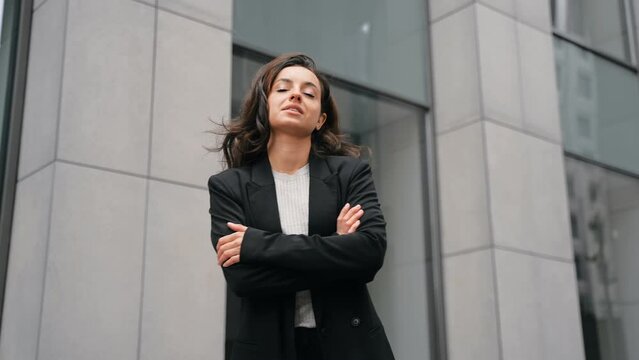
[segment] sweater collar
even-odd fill
[[[251,179],[256,185],[263,186],[273,184],[274,180],[272,168],[266,152],[259,158],[258,158],[252,167],[252,172]],[[309,177],[323,180],[331,175],[332,173],[326,161],[326,159],[318,156],[312,151],[309,154]]]

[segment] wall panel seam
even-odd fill
[[[158,35],[158,16],[159,12],[157,7],[155,7],[154,14],[153,45],[151,73],[150,96],[149,129],[148,138],[147,161],[147,167],[145,185],[145,203],[142,246],[142,256],[140,290],[140,298],[138,320],[138,334],[136,356],[137,360],[141,359],[142,343],[143,311],[144,303],[144,295],[146,271],[146,252],[148,231],[147,231],[149,207],[150,182],[149,177],[151,170],[152,151],[153,129],[154,107],[155,94],[156,74]]]
[[[158,5],[157,4],[157,9],[188,20],[213,28],[218,30],[223,31],[232,35],[233,34],[232,30],[224,27],[204,20],[198,19],[192,16],[178,12],[174,10]]]
[[[440,21],[444,19],[454,15],[459,12],[463,11],[466,8],[470,7],[474,5],[474,1],[469,1],[468,3],[464,4],[446,12],[432,19],[431,20],[431,26]]]

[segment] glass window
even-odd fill
[[[7,145],[7,141],[6,137],[9,124],[8,111],[11,104],[11,98],[7,96],[10,94],[13,87],[11,81],[13,77],[13,71],[11,62],[13,51],[14,33],[10,27],[14,22],[11,18],[4,20],[5,6],[5,2],[0,0],[0,180],[4,180],[6,149]],[[13,16],[15,6],[10,2],[6,5],[9,9],[8,16]],[[0,186],[0,198],[2,198],[2,186]]]
[[[639,271],[639,184],[639,178],[624,175],[570,158],[566,158],[567,177],[571,180],[571,191],[569,191],[569,200],[581,312],[586,358],[590,360],[629,360],[639,358],[639,307],[639,282],[637,278]]]
[[[431,291],[428,287],[429,281],[430,261],[427,231],[425,224],[427,220],[424,179],[425,119],[427,109],[385,97],[370,90],[333,78],[331,82],[331,88],[338,106],[341,128],[355,143],[369,147],[372,153],[367,157],[373,169],[376,187],[387,223],[388,248],[384,265],[373,282],[368,284],[372,299],[384,326],[395,355],[399,359],[430,359],[431,340],[429,307]],[[233,117],[237,116],[242,99],[256,72],[269,58],[236,46],[233,62]],[[227,357],[237,330],[235,327],[239,301],[232,292],[227,291]]]
[[[348,1],[336,0],[314,1],[279,0],[271,1],[235,0],[233,26],[234,43],[274,55],[291,51],[302,51],[315,59],[323,71],[370,88],[393,94],[422,105],[427,105],[427,99],[426,12],[424,0],[362,0]]]
[[[634,62],[631,56],[630,40],[628,29],[629,27],[626,20],[626,0],[551,0],[552,6],[554,26],[556,31],[584,45],[623,61],[630,63]]]
[[[9,141],[19,139],[22,120],[22,106],[24,95],[23,90],[26,77],[26,65],[29,31],[27,26],[30,22],[31,12],[21,11],[22,1],[12,0],[0,1],[0,305],[3,301],[7,267],[11,225],[13,213],[13,206],[17,174],[16,173],[19,147],[18,141]]]
[[[639,174],[639,91],[639,83],[635,72],[559,38],[555,38],[555,54],[558,71],[557,76],[559,92],[561,122],[563,133],[564,146],[567,151],[622,169]]]

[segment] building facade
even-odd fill
[[[354,142],[372,149],[365,157],[371,163],[388,227],[388,249],[384,266],[369,287],[397,359],[562,359],[639,359],[639,286],[637,282],[639,245],[639,81],[637,65],[639,1],[555,0],[394,0],[357,1],[143,0],[4,0],[0,49],[0,85],[5,89],[1,148],[0,274],[4,291],[0,333],[0,359],[225,359],[232,350],[239,299],[228,291],[209,239],[207,177],[224,169],[220,154],[207,151],[220,140],[210,132],[234,117],[257,68],[282,52],[301,51],[311,55],[330,80],[340,112],[341,126]]]

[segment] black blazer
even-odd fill
[[[226,170],[210,177],[208,183],[210,195],[211,237],[214,250],[220,237],[232,233],[225,223],[229,221],[247,226],[240,253],[240,262],[222,269],[228,285],[242,300],[238,339],[234,344],[231,360],[296,360],[294,334],[295,292],[310,288],[314,312],[326,360],[389,360],[394,358],[383,327],[371,301],[366,285],[382,266],[386,247],[386,224],[380,207],[369,164],[353,157],[341,156],[318,157],[311,153],[309,160],[310,187],[309,192],[309,235],[284,235],[281,229],[274,181],[270,164],[266,155],[250,165]],[[336,234],[336,223],[339,212],[347,201],[353,206],[360,203],[365,212],[356,233],[342,235]]]

